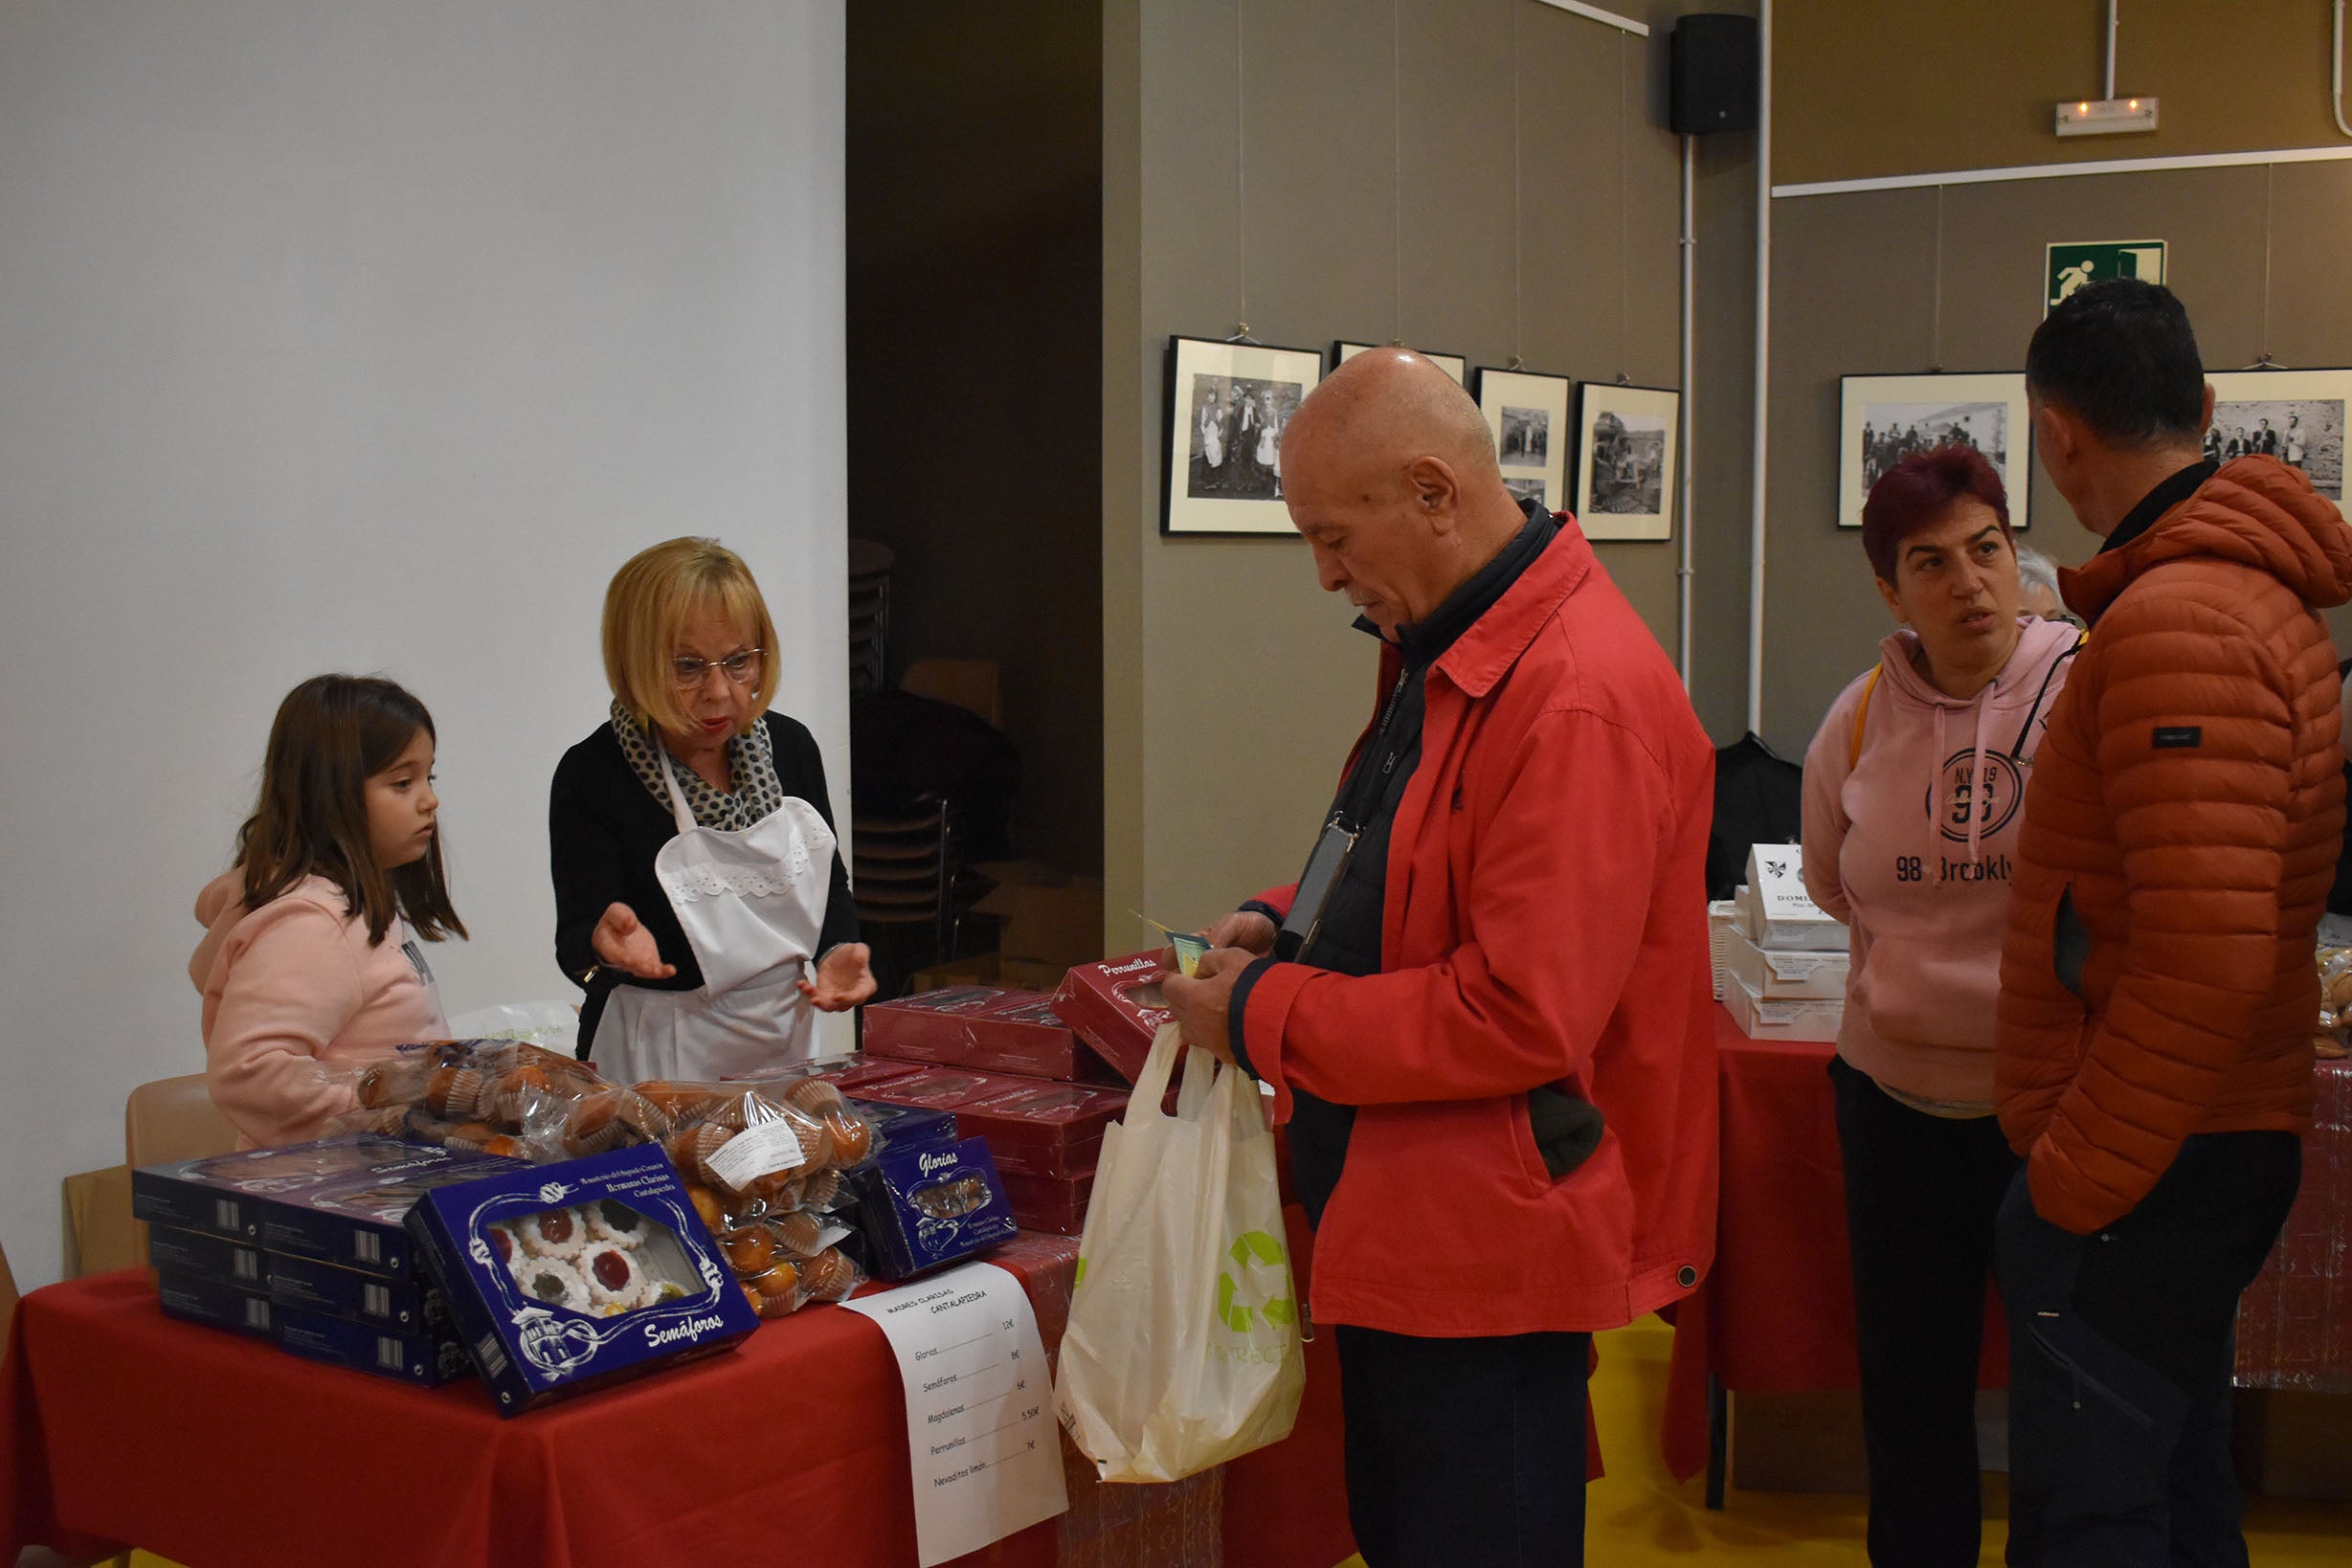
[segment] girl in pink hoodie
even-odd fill
[[[437,736],[430,714],[411,694],[390,681],[325,674],[304,682],[284,699],[272,725],[258,807],[237,834],[237,863],[200,893],[195,914],[208,929],[189,966],[202,997],[211,1097],[250,1146],[272,1146],[318,1137],[330,1118],[353,1107],[356,1070],[400,1045],[447,1032],[431,975],[414,940],[466,934],[449,902],[437,827],[437,798],[431,780]]]
[[[1874,1565],[1975,1564],[1982,1528],[1973,1403],[1994,1220],[2016,1162],[1993,1115],[1993,1042],[2000,952],[2027,775],[2078,638],[2072,625],[2020,616],[2022,587],[2002,479],[1975,447],[1952,444],[1901,459],[1875,484],[1864,508],[1863,543],[1884,601],[1905,627],[1884,639],[1881,663],[1850,683],[1833,704],[1805,757],[1803,863],[1811,897],[1849,928],[1850,971],[1833,1076],[1851,1249],[1870,1493],[1868,1545]]]

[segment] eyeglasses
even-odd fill
[[[702,685],[711,668],[720,670],[731,684],[744,685],[751,680],[764,650],[757,647],[740,651],[719,660],[706,660],[681,656],[672,661],[674,679],[681,689]]]

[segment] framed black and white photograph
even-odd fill
[[[1672,390],[1587,382],[1578,386],[1576,482],[1571,508],[1588,539],[1666,541],[1673,535],[1679,397]]]
[[[1495,438],[1499,463],[1506,485],[1521,500],[1534,500],[1548,510],[1558,511],[1566,505],[1567,453],[1574,440],[1569,434],[1572,383],[1565,377],[1481,366],[1472,392]]]
[[[2000,475],[2009,497],[2012,527],[2022,530],[2028,526],[2030,429],[2023,372],[1899,375],[1848,375],[1841,378],[1838,527],[1860,528],[1864,504],[1878,478],[1904,457],[1946,444],[1965,444],[1979,450]]]
[[[2344,499],[2344,437],[2348,403],[2352,403],[2352,369],[2212,372],[2206,377],[2216,392],[2213,418],[2204,441],[2207,459],[2224,462],[2242,456],[2268,455],[2303,472],[2317,492],[2342,506]]]
[[[1280,452],[1283,430],[1322,375],[1321,351],[1177,337],[1171,338],[1168,359],[1166,472],[1162,525],[1163,534],[1290,534],[1293,530],[1282,495]]]
[[[1444,370],[1459,385],[1466,383],[1467,362],[1464,357],[1416,348],[1412,351],[1420,354]],[[1334,367],[1377,346],[1341,340],[1334,343],[1333,363]]]

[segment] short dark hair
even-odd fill
[[[1877,577],[1893,585],[1896,580],[1901,546],[1912,536],[1942,517],[1956,502],[1968,497],[1982,502],[1995,513],[2004,535],[2014,545],[2003,480],[1987,459],[1975,448],[1955,442],[1907,456],[1893,465],[1872,487],[1863,509],[1862,544]]]
[[[2167,288],[2136,279],[2115,279],[2087,285],[2057,303],[2035,331],[2026,355],[2026,380],[2036,397],[2076,414],[2101,440],[2119,447],[2138,447],[2167,439],[2197,438],[2203,418],[2205,376],[2199,350],[2184,308]]]
[[[430,713],[412,694],[389,680],[330,674],[314,677],[294,688],[281,703],[271,729],[257,809],[239,829],[236,841],[246,907],[256,909],[311,874],[325,877],[343,890],[348,915],[366,920],[371,944],[382,942],[395,912],[421,940],[466,934],[450,903],[442,859],[442,836],[437,831],[423,858],[390,871],[377,867],[370,845],[365,792],[368,778],[389,768],[418,733],[436,736]]]

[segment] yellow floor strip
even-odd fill
[[[1626,1329],[1599,1335],[1600,1360],[1592,1394],[1608,1473],[1587,1490],[1587,1562],[1611,1568],[1685,1568],[1697,1563],[1802,1564],[1808,1568],[1866,1565],[1864,1500],[1853,1495],[1731,1490],[1723,1512],[1704,1509],[1702,1478],[1677,1484],[1667,1474],[1658,1451],[1659,1424],[1672,1331],[1653,1316]],[[2250,1503],[2248,1535],[2252,1562],[2263,1568],[2298,1568],[2352,1562],[2352,1503],[2297,1503],[2257,1499]],[[1987,1475],[1987,1513],[1980,1563],[1998,1568],[2005,1542],[2005,1478]],[[1340,1568],[1363,1568],[1362,1558],[1352,1558]]]

